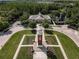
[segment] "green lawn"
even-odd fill
[[[45,38],[48,44],[58,45],[56,44],[58,44],[56,40],[55,36],[45,36]]]
[[[23,30],[25,31],[21,31],[14,34],[9,40],[6,44],[2,49],[1,51],[0,49],[0,59],[12,59],[14,55],[20,41],[24,33],[25,34],[32,34],[32,32],[31,31]]]
[[[79,49],[76,45],[72,40],[73,39],[71,39],[65,35],[61,33],[57,32],[55,32],[58,36],[60,40],[60,42],[61,42],[66,53],[68,57],[68,59],[79,59]]]
[[[45,30],[44,33],[46,35],[53,35],[53,30]]]
[[[2,50],[0,50],[0,59],[12,59],[15,53],[19,43],[23,35],[23,34],[33,34],[31,31],[27,31],[28,30],[20,31],[20,32],[15,33],[9,40],[4,47],[2,48]],[[79,48],[75,44],[70,38],[63,34],[58,32],[53,32],[58,35],[59,38],[61,43],[62,43],[64,49],[65,49],[65,51],[69,59],[79,59]],[[21,53],[20,53],[18,58],[20,59],[20,58],[23,58],[23,59],[26,58],[27,59],[28,58],[28,59],[31,59],[32,56],[29,57],[29,56],[24,56],[27,55],[28,52],[31,52],[27,50],[31,50],[29,48],[27,49],[26,48],[22,48],[21,51],[20,51]],[[53,48],[54,54],[56,55],[57,59],[61,58],[60,59],[63,59],[59,48]],[[25,57],[23,58],[23,56]],[[25,50],[25,53],[24,53]],[[21,53],[23,53],[21,54]],[[25,53],[27,53],[25,54]],[[27,41],[27,40],[26,40]],[[30,41],[29,41],[30,42]],[[28,52],[27,52],[28,51]],[[23,54],[23,55],[22,54]],[[22,55],[22,56],[21,55]],[[56,58],[55,59],[56,59]]]
[[[24,38],[23,45],[29,44],[33,44],[34,40],[35,40],[35,36],[27,36]]]
[[[32,48],[30,47],[24,47],[22,48],[21,48],[19,53],[17,59],[33,59],[33,55],[31,51]]]
[[[59,47],[55,47],[53,48],[49,48],[50,53],[48,59],[64,59],[64,58]],[[51,56],[51,54],[52,54],[52,55]]]

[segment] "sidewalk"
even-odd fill
[[[1,36],[0,37],[0,50],[10,38],[13,34],[17,32],[25,29],[26,28],[24,28],[21,26],[17,25],[18,23],[19,22],[15,22],[12,27],[11,27],[9,31],[11,31],[11,33],[9,34],[7,33]]]
[[[53,27],[53,30],[56,31],[63,33],[72,39],[77,46],[79,47],[79,34],[76,30],[70,29],[66,27]]]
[[[47,51],[46,53],[47,49],[47,48],[43,46],[41,47],[38,46],[38,31],[35,38],[35,42],[33,47],[34,51],[33,55],[33,59],[47,59]],[[44,42],[45,41],[44,34],[44,29],[42,33],[43,34],[42,41]],[[37,30],[39,30],[38,27]]]

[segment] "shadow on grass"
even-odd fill
[[[53,30],[45,30],[45,32],[49,34],[53,34]]]
[[[51,59],[57,59],[56,54],[55,56],[53,52],[48,50],[47,53],[48,59],[50,58]]]
[[[36,34],[36,30],[32,30],[32,33],[35,34]]]

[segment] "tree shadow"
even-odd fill
[[[32,33],[35,34],[36,34],[36,30],[32,30]]]
[[[53,59],[57,59],[56,55],[51,51],[49,50],[48,49],[47,54],[48,58]]]
[[[12,34],[12,31],[8,30],[8,31],[2,33],[1,36],[6,35]]]
[[[53,34],[53,30],[45,30],[45,32],[49,34]]]

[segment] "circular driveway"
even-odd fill
[[[67,28],[67,26],[61,25],[61,27],[53,27],[53,30],[56,31],[63,33],[72,39],[79,48],[79,35],[78,31],[74,30],[70,28]]]
[[[13,27],[10,27],[9,31],[8,31],[2,35],[0,37],[0,50],[2,48],[12,35],[17,32],[23,30],[24,30],[26,29],[22,26],[17,24],[21,23],[18,21],[16,22],[11,26]],[[12,33],[9,33],[10,32]]]

